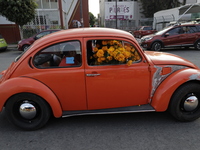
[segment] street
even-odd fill
[[[4,111],[0,113],[0,149],[7,150],[24,150],[26,149],[33,150],[37,149],[42,150],[115,150],[186,150],[190,149],[193,150],[199,150],[200,144],[200,119],[193,122],[189,122],[185,123],[176,121],[171,115],[166,112],[140,113],[126,114],[104,115],[79,116],[59,119],[51,118],[47,125],[43,128],[35,131],[23,131],[17,128],[7,121]],[[183,57],[191,61],[200,67],[200,52],[192,49],[187,50],[185,49],[176,50],[170,49],[163,51],[166,52],[173,53]],[[17,56],[22,53],[13,48],[4,52],[0,52],[0,71],[5,70]]]

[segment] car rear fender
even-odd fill
[[[0,111],[2,111],[2,109],[4,106],[7,100],[12,96],[19,93],[32,93],[37,95],[43,98],[50,106],[55,117],[57,117],[57,118],[62,116],[62,109],[58,99],[51,89],[42,83],[32,78],[22,77],[18,77],[16,78],[12,78],[0,84]]]
[[[156,90],[151,100],[151,104],[153,108],[157,111],[166,111],[168,107],[170,100],[173,94],[176,90],[179,87],[185,83],[190,82],[198,82],[200,85],[200,70],[192,69],[187,69],[189,68],[181,70],[180,70],[172,74],[166,79],[162,82]]]

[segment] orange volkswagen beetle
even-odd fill
[[[9,120],[15,125],[26,130],[34,130],[43,127],[52,115],[57,118],[65,116],[70,116],[88,114],[130,113],[135,112],[144,112],[157,111],[157,112],[169,110],[174,117],[181,121],[191,121],[200,117],[200,70],[192,63],[180,57],[168,53],[158,52],[143,51],[133,36],[129,33],[121,30],[102,28],[81,28],[60,31],[46,36],[38,40],[25,52],[21,56],[17,57],[7,70],[3,71],[0,81],[0,112],[5,106],[5,111]]]

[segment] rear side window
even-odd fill
[[[1,34],[0,37],[1,38],[3,38]]]
[[[182,29],[184,34],[189,33],[193,33],[198,32],[197,28],[195,27],[197,26],[183,26]]]
[[[197,31],[200,32],[200,25],[196,25]]]

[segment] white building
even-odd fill
[[[195,19],[200,17],[200,0],[188,0],[186,4],[186,5],[175,8],[170,9],[166,10],[159,11],[154,14],[154,17],[153,26],[156,30],[160,30],[169,25],[170,23],[175,22],[184,22],[195,21]]]
[[[123,29],[124,30],[133,30],[140,24],[142,19],[140,18],[144,18],[142,14],[140,12],[140,6],[138,1],[136,0],[99,0],[100,6],[100,25],[106,27]],[[116,13],[116,3],[117,5],[117,9],[118,9]],[[116,21],[116,17],[117,15],[117,19]]]

